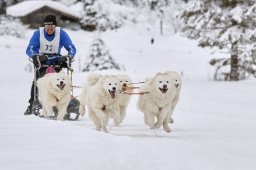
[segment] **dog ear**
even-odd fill
[[[104,76],[103,76],[99,78],[99,82],[102,84],[106,79],[108,76],[108,75]]]
[[[162,74],[158,72],[153,78],[151,78],[150,82],[153,86],[153,82],[155,82],[157,77]]]
[[[163,73],[157,72],[158,73],[154,76],[158,76],[162,74]]]

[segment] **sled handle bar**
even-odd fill
[[[70,56],[69,58],[67,54],[66,56],[62,56],[67,58],[66,59],[67,62],[66,62],[68,70],[71,70],[69,71],[73,72],[73,69],[71,67],[71,62],[73,62],[74,60],[71,61],[70,58]],[[37,67],[34,65],[37,70],[41,69],[41,67],[47,67],[51,65],[42,65],[40,59],[39,58],[39,54],[38,56],[37,54],[36,59],[38,63],[38,67]],[[28,59],[34,64],[32,59],[30,58]],[[59,67],[61,66],[57,65],[55,66]],[[48,59],[48,56],[47,57]]]
[[[32,62],[36,70],[37,69],[38,70],[42,67],[41,62],[39,59],[39,56],[37,54],[36,59],[38,63],[38,67],[36,67],[32,59],[33,58],[29,58],[29,61]]]
[[[71,61],[73,60],[67,55],[65,56],[66,58],[68,70],[71,70],[69,71],[73,72],[73,69],[71,67],[71,63],[75,60]]]
[[[39,59],[39,55],[37,55],[36,58],[39,65],[37,69],[38,69],[38,70],[42,67],[41,62]]]

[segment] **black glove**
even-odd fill
[[[63,62],[67,62],[67,57],[65,56],[61,56],[58,61],[61,63]]]
[[[70,56],[61,56],[59,60],[58,59],[59,65],[63,68],[68,68],[67,65],[68,64],[70,64],[72,60],[72,57]]]
[[[46,55],[40,55],[39,58],[40,62],[44,62],[48,60],[48,56]]]
[[[37,55],[36,55],[32,56],[32,58],[33,62],[36,67],[39,67],[39,61],[41,63],[46,61],[48,58],[46,55],[39,55],[41,56]]]
[[[73,57],[69,56],[61,56],[59,60],[59,62],[67,62],[67,60],[69,64],[71,62]]]

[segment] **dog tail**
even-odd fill
[[[96,84],[102,76],[102,75],[96,73],[92,73],[88,75],[86,83],[87,86],[92,86]]]

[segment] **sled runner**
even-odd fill
[[[45,118],[55,120],[58,114],[58,112],[57,108],[53,107],[54,115],[55,116],[44,117],[40,112],[40,111],[42,108],[42,106],[38,99],[37,88],[37,79],[36,75],[39,74],[39,69],[44,68],[45,68],[45,74],[48,74],[61,71],[64,68],[66,68],[68,76],[70,76],[71,82],[72,85],[72,74],[73,70],[71,67],[71,62],[72,62],[68,56],[63,56],[61,57],[66,57],[66,61],[64,64],[59,62],[58,61],[50,65],[51,64],[45,64],[41,61],[40,60],[40,56],[38,56],[37,55],[36,60],[37,65],[34,64],[35,63],[35,61],[33,62],[30,60],[31,61],[34,65],[34,90],[33,88],[34,94],[33,98],[34,100],[32,104],[32,114],[33,114],[42,118]],[[69,104],[67,108],[66,115],[65,113],[64,120],[76,121],[78,119],[80,115],[79,110],[80,102],[74,97],[73,96],[73,88],[71,88],[71,96]],[[48,57],[47,55],[44,55],[44,59],[45,57],[49,58]]]

